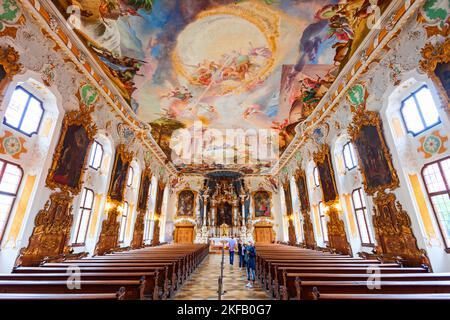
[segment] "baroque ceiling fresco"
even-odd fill
[[[218,153],[231,154],[249,152],[243,145],[210,139],[203,142],[203,161],[194,165],[181,160],[178,146],[170,138],[178,128],[193,132],[196,124],[203,129],[217,129],[223,132],[227,129],[272,129],[276,132],[280,151],[284,151],[295,135],[295,126],[310,114],[369,31],[367,22],[385,9],[390,1],[384,0],[344,0],[338,1],[316,0],[80,0],[53,0],[61,13],[68,19],[75,5],[79,10],[81,19],[75,31],[131,106],[139,119],[151,125],[153,137],[181,173],[212,169],[235,168],[244,173],[265,173],[274,164],[274,160],[259,159],[250,165],[246,164],[222,163],[211,155]]]

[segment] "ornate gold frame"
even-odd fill
[[[197,207],[197,199],[198,193],[195,191],[188,188],[185,188],[177,192],[176,205],[176,207],[177,209],[175,219],[180,219],[190,217],[195,219],[195,214]],[[179,197],[182,191],[188,191],[192,192],[194,196],[194,200],[192,216],[190,216],[180,215],[179,201]]]
[[[318,148],[320,149],[313,154],[313,159],[316,164],[322,164],[328,159],[327,163],[330,169],[331,178],[336,195],[336,199],[332,200],[323,203],[327,206],[331,206],[335,204],[339,199],[339,195],[336,183],[335,174],[331,160],[331,154],[329,146],[327,144],[323,144]],[[322,197],[323,199],[325,193],[323,189],[323,184],[321,180],[320,185],[322,192]]]
[[[11,82],[14,76],[22,71],[23,65],[19,62],[20,56],[18,52],[12,46],[8,46],[5,48],[0,48],[0,63],[5,71],[6,75],[4,79],[0,80],[0,97],[3,97],[3,92],[9,82]]]
[[[254,219],[258,219],[262,218],[273,219],[273,214],[272,209],[273,205],[272,194],[271,192],[261,187],[250,194],[253,201],[253,207],[254,209],[251,218]],[[269,196],[270,208],[270,216],[266,217],[265,216],[257,217],[255,214],[255,201],[254,197],[257,192],[267,192]]]
[[[361,131],[364,126],[375,126],[381,143],[382,149],[388,165],[392,177],[392,181],[391,183],[374,188],[367,185],[367,180],[363,169],[361,157],[358,155],[359,170],[361,173],[366,194],[373,196],[377,192],[382,192],[388,188],[392,190],[396,189],[399,185],[399,179],[396,171],[393,166],[392,159],[391,155],[387,147],[382,130],[382,126],[380,118],[378,113],[374,111],[370,111],[360,108],[355,111],[351,124],[348,129],[348,133],[354,143]]]
[[[129,172],[129,167],[130,167],[133,156],[133,152],[131,152],[127,151],[125,145],[121,144],[117,146],[114,159],[114,163],[110,179],[109,187],[108,188],[108,194],[107,198],[108,202],[118,205],[122,202],[124,197],[126,183],[124,186],[121,191],[121,195],[122,201],[116,200],[117,199],[112,199],[110,195],[113,182],[113,177],[115,173],[117,168],[117,164],[119,157],[120,157],[123,163],[128,165],[127,166],[127,173],[125,179],[125,181],[127,181]]]
[[[443,101],[447,106],[447,112],[449,112],[450,106],[450,97],[448,97],[447,93],[441,81],[435,73],[435,69],[439,63],[446,63],[450,62],[450,38],[447,37],[445,41],[441,43],[436,44],[435,46],[431,43],[427,43],[421,51],[422,56],[424,59],[419,62],[419,66],[421,71],[425,72],[434,82]]]
[[[81,191],[84,174],[87,168],[86,165],[89,157],[89,153],[95,136],[97,132],[97,128],[91,117],[91,113],[93,109],[89,109],[82,106],[79,111],[72,111],[67,113],[64,118],[59,139],[53,157],[52,165],[48,173],[46,180],[46,186],[53,190],[59,188],[63,191],[70,191],[73,195],[77,195]],[[73,125],[81,125],[86,131],[89,140],[90,140],[83,163],[83,167],[78,181],[76,187],[72,187],[60,184],[54,181],[53,179],[56,168],[62,152],[64,141],[68,128]]]

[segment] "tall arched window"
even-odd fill
[[[405,99],[402,102],[400,110],[403,121],[408,132],[415,136],[433,127],[441,122],[438,111],[431,93],[428,87],[425,85],[412,93]]]
[[[0,242],[1,244],[11,213],[12,207],[13,207],[22,178],[23,174],[21,167],[13,163],[0,159]]]
[[[31,93],[20,86],[17,86],[6,109],[3,121],[4,124],[28,136],[31,136],[38,133],[44,112],[43,104],[41,100],[40,100]]]
[[[368,223],[367,220],[367,210],[362,188],[357,188],[352,193],[352,199],[354,210],[356,217],[358,228],[362,244],[365,245],[373,245]]]
[[[88,188],[84,188],[82,194],[81,203],[78,211],[77,222],[75,225],[75,232],[73,245],[80,246],[85,245],[86,238],[89,226],[90,218],[91,218],[94,201],[94,191]]]
[[[448,157],[437,161],[426,164],[422,170],[422,176],[425,183],[426,189],[443,238],[446,246],[446,251],[450,253],[450,157]]]
[[[89,167],[95,170],[98,170],[101,166],[102,163],[104,150],[103,149],[103,145],[101,144],[96,140],[95,139],[92,145],[90,154],[89,159]]]
[[[127,221],[129,210],[129,205],[127,201],[125,201],[123,205],[123,209],[122,212],[120,225],[119,242],[122,243],[124,242],[125,238],[126,229]]]
[[[325,209],[323,205],[323,201],[319,202],[318,207],[320,222],[323,237],[323,241],[326,243],[328,243],[329,239],[328,238],[328,232],[326,218],[325,213]]]
[[[343,147],[343,155],[345,166],[347,170],[351,170],[355,168],[356,168],[357,164],[356,155],[353,146],[353,145],[349,140]]]

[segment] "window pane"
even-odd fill
[[[313,171],[314,178],[314,182],[316,186],[319,186],[320,185],[319,174],[318,169],[316,166]]]
[[[126,217],[122,216],[120,226],[120,237],[119,241],[122,242],[123,242],[125,237],[126,223]]]
[[[443,173],[444,171],[444,176],[447,182],[447,184],[450,184],[450,159],[447,159],[440,162]]]
[[[401,112],[405,122],[407,129],[412,132],[415,133],[419,132],[425,129],[424,125],[420,116],[418,107],[417,107],[415,102],[414,97],[411,96],[411,97],[404,101],[403,108],[402,106]]]
[[[129,170],[127,184],[127,186],[131,186],[133,181],[133,179],[134,171],[132,167],[130,167]]]
[[[439,122],[439,114],[430,91],[428,88],[425,87],[416,93],[417,102],[418,100],[420,110],[425,121],[425,126],[430,127]]]
[[[28,108],[24,116],[23,121],[20,128],[19,129],[24,132],[28,134],[32,133],[37,132],[40,122],[42,117],[43,111],[41,104],[39,101],[32,97],[29,103]]]
[[[433,196],[431,199],[437,216],[443,232],[445,236],[447,244],[450,244],[450,198],[448,194]]]
[[[95,154],[95,158],[93,160],[93,167],[95,168],[99,168],[101,165],[101,163],[103,155],[103,151],[101,145],[97,144],[96,152]]]
[[[93,192],[91,190],[85,189],[86,190],[85,199],[84,205],[86,209],[92,209],[93,201]]]
[[[90,210],[83,210],[80,219],[81,219],[80,224],[79,233],[76,242],[79,243],[83,243],[85,242],[86,236],[88,230],[89,224],[88,226],[90,215]]]
[[[14,196],[12,196],[0,194],[0,237],[1,237],[6,227],[6,225],[10,212],[12,204],[14,200]]]
[[[0,182],[0,191],[5,192],[12,194],[16,194],[22,175],[22,171],[21,170],[18,166],[8,163],[6,165],[5,171],[2,178]]]
[[[446,187],[443,178],[439,169],[439,165],[436,163],[429,165],[424,169],[423,173],[423,177],[427,186],[429,194],[430,193],[432,193],[446,190]]]
[[[20,88],[17,88],[12,95],[10,102],[6,110],[5,115],[5,122],[13,127],[18,128],[24,110],[29,98],[29,94],[24,90]]]
[[[352,158],[351,155],[350,144],[346,144],[344,147],[343,151],[344,161],[347,169],[349,169],[353,168]]]
[[[361,198],[360,194],[358,190],[355,190],[352,195],[353,197],[353,202],[355,210],[358,209],[362,208]]]
[[[356,211],[356,215],[358,222],[358,224],[360,232],[361,239],[362,243],[363,243],[367,244],[371,242],[370,239],[368,232],[368,227],[367,229],[366,221],[364,216],[365,214],[365,210],[358,210]]]

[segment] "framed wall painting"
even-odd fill
[[[296,183],[298,190],[300,203],[302,211],[310,211],[310,205],[308,192],[306,175],[304,170],[303,169],[299,169],[296,174]]]
[[[397,174],[393,166],[390,153],[386,145],[381,126],[379,115],[375,112],[362,109],[358,109],[354,115],[353,121],[348,130],[354,144],[358,156],[359,166],[363,179],[363,183],[365,187],[365,192],[369,195],[373,195],[378,191],[383,191],[388,188],[393,190],[399,186],[399,182]]]
[[[283,184],[283,188],[285,197],[286,213],[287,217],[288,216],[292,215],[293,211],[292,203],[291,190],[289,177],[286,182]]]
[[[138,198],[138,207],[137,207],[139,211],[147,211],[148,206],[149,192],[151,184],[152,173],[151,173],[150,169],[146,168],[142,174]]]
[[[124,200],[124,193],[126,184],[127,176],[131,162],[132,156],[129,152],[126,151],[124,145],[119,145],[116,150],[110,185],[108,193],[109,199],[114,201],[121,202]]]
[[[265,190],[259,190],[253,193],[254,213],[254,214],[256,218],[263,217],[271,217],[271,193]]]
[[[319,175],[320,185],[322,189],[324,203],[329,204],[337,200],[338,196],[333,167],[332,167],[330,151],[329,146],[324,144],[320,147],[319,151],[314,154],[314,160],[318,169]]]
[[[86,163],[88,158],[88,154],[97,130],[95,124],[92,123],[89,111],[83,109],[80,111],[74,111],[70,112],[65,116],[58,143],[54,153],[53,162],[46,180],[46,185],[52,189],[60,188],[62,190],[66,190],[71,192],[75,195],[81,191],[83,176],[86,169]]]
[[[177,212],[177,216],[182,217],[193,217],[195,212],[195,204],[196,196],[193,190],[186,189],[184,190],[183,190],[178,193]]]

